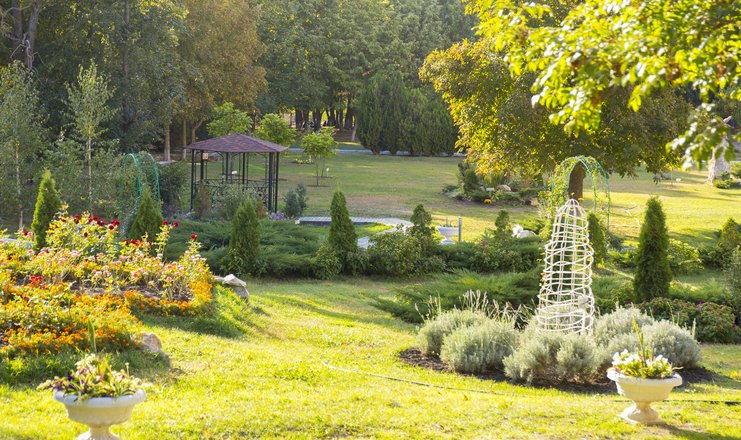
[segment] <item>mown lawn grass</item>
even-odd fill
[[[612,392],[597,394],[521,386],[407,366],[398,360],[398,353],[414,344],[414,328],[371,306],[376,296],[388,296],[395,283],[365,279],[346,279],[335,282],[265,282],[250,285],[252,305],[245,308],[233,295],[218,296],[219,323],[199,322],[182,318],[146,318],[145,326],[159,335],[174,364],[167,373],[147,376],[153,384],[148,401],[136,407],[132,420],[113,430],[126,439],[341,438],[428,438],[432,439],[499,438],[740,438],[741,414],[737,407],[701,401],[741,400],[741,381],[727,378],[721,382],[696,384],[676,390],[669,401],[654,405],[670,425],[666,427],[640,427],[623,423],[616,415],[629,404]],[[70,439],[84,428],[68,420],[61,405],[52,400],[49,392],[37,392],[32,386],[0,386],[0,439]],[[741,346],[707,346],[702,348],[710,366],[729,376],[741,368]],[[433,384],[482,391],[478,392],[434,388],[330,369],[328,365]]]
[[[337,187],[345,193],[351,215],[409,218],[415,206],[421,203],[432,212],[435,223],[440,224],[447,218],[453,220],[463,217],[463,234],[465,241],[479,237],[485,228],[491,227],[499,210],[508,209],[516,221],[537,213],[537,208],[497,206],[452,200],[444,196],[441,191],[444,185],[457,183],[457,165],[462,158],[429,157],[381,156],[357,154],[339,154],[326,161],[330,178],[322,179],[319,187],[314,186],[314,166],[292,163],[296,155],[289,155],[281,163],[281,192],[300,183],[307,185],[309,200],[307,215],[327,215],[332,194]],[[714,234],[729,216],[741,217],[741,189],[721,190],[705,184],[705,174],[697,171],[687,172],[674,171],[672,175],[673,180],[654,184],[652,175],[640,172],[637,177],[612,177],[609,182],[612,193],[611,229],[631,239],[637,238],[647,198],[656,194],[663,202],[671,235],[678,239],[696,245],[707,243],[715,239]]]

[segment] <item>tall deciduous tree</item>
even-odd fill
[[[263,117],[254,133],[256,137],[267,141],[286,146],[290,146],[295,139],[296,133],[294,129],[290,127],[288,123],[280,115],[274,114],[268,114]]]
[[[534,89],[533,104],[545,107],[551,122],[562,124],[567,133],[592,132],[610,123],[604,112],[606,101],[620,89],[627,90],[618,103],[637,112],[659,90],[677,86],[691,88],[700,102],[693,115],[694,119],[687,130],[668,145],[685,156],[685,167],[697,160],[709,158],[729,129],[723,126],[721,115],[713,113],[712,104],[720,99],[741,101],[741,50],[738,21],[741,11],[741,1],[675,0],[650,0],[623,2],[606,2],[599,0],[564,2],[556,0],[525,1],[521,0],[471,0],[468,8],[482,19],[481,33],[490,43],[492,50],[506,52],[506,66],[516,77],[527,71],[535,72],[526,82]],[[727,156],[733,156],[732,149],[727,149]]]
[[[213,110],[213,118],[207,125],[207,129],[210,136],[217,137],[232,134],[247,134],[252,124],[252,119],[248,116],[247,112],[235,108],[234,104],[230,102],[226,102]]]
[[[548,111],[540,106],[533,107],[530,87],[534,74],[512,75],[504,59],[492,49],[491,37],[479,41],[456,44],[444,52],[436,52],[428,57],[421,75],[432,83],[450,105],[450,110],[462,136],[458,145],[466,147],[469,158],[477,162],[481,172],[502,171],[516,166],[526,173],[536,174],[553,169],[556,164],[569,157],[579,155],[589,155],[598,159],[608,172],[616,172],[622,175],[633,173],[636,167],[644,164],[649,171],[660,171],[678,165],[678,155],[666,150],[665,144],[684,129],[689,107],[683,95],[676,90],[666,89],[646,100],[638,113],[619,105],[630,91],[617,89],[604,100],[603,113],[607,122],[589,133],[583,131],[566,136],[561,127],[550,123]],[[580,198],[583,175],[578,169],[569,192]]]
[[[253,2],[246,0],[184,0],[183,4],[188,11],[179,34],[178,51],[184,87],[184,104],[177,116],[183,120],[181,139],[183,145],[187,144],[187,125],[191,126],[190,142],[195,142],[195,132],[208,117],[212,107],[226,101],[232,102],[239,107],[250,110],[254,109],[257,95],[266,89],[265,69],[255,62],[265,48],[257,36],[256,22],[260,16]]]
[[[36,177],[40,169],[38,156],[44,145],[45,138],[44,119],[38,94],[30,71],[21,62],[17,61],[0,69],[0,161],[3,165],[0,171],[3,182],[14,182],[2,189],[5,206],[15,206],[20,229],[24,224],[24,211],[32,205],[32,195],[26,183]],[[12,194],[3,190],[13,188]]]
[[[93,182],[92,168],[93,144],[106,130],[105,124],[113,118],[115,113],[107,104],[114,94],[113,90],[109,87],[107,78],[99,74],[96,66],[94,62],[87,68],[80,67],[76,83],[67,85],[67,105],[75,132],[84,144],[85,178],[87,182],[87,198],[88,210],[93,211]]]

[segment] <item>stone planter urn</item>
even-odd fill
[[[97,397],[78,402],[76,395],[65,395],[59,391],[54,391],[54,399],[65,405],[70,419],[76,422],[89,426],[89,431],[79,436],[76,440],[121,440],[118,436],[110,432],[109,428],[113,425],[122,423],[131,418],[133,406],[146,400],[145,391],[140,389],[134,394],[114,398],[110,397]]]
[[[664,400],[668,397],[673,388],[682,384],[682,377],[675,373],[672,377],[661,379],[646,379],[623,375],[611,368],[608,371],[607,377],[615,382],[617,386],[618,393],[633,401],[634,405],[630,406],[621,413],[620,417],[629,422],[635,424],[642,424],[649,425],[664,424],[665,422],[658,417],[658,413],[650,406],[652,402]]]
[[[450,245],[454,244],[453,238],[458,236],[458,226],[437,226],[437,232],[445,238],[440,244],[446,245]]]

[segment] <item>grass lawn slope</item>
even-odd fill
[[[432,439],[491,438],[714,438],[729,439],[741,437],[741,412],[738,407],[710,401],[741,400],[741,346],[703,346],[707,366],[724,375],[715,382],[695,384],[675,390],[668,401],[654,405],[669,425],[665,427],[631,426],[616,417],[628,404],[613,391],[597,394],[519,386],[407,366],[398,359],[398,353],[414,344],[414,328],[371,306],[376,297],[390,295],[391,283],[360,279],[334,282],[269,283],[249,286],[254,298],[251,306],[245,306],[231,292],[217,295],[217,320],[206,321],[190,318],[156,317],[144,319],[147,329],[158,334],[173,363],[168,373],[147,376],[153,384],[146,402],[136,406],[132,420],[113,429],[125,439],[340,438],[428,438]],[[68,439],[84,431],[84,427],[68,420],[63,407],[52,400],[51,393],[36,391],[33,385],[0,386],[0,439]],[[330,369],[327,365],[450,387],[477,390],[481,392],[441,389]]]

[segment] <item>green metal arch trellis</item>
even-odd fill
[[[131,168],[133,180],[134,188],[133,194],[128,194],[130,187],[126,186],[126,182],[121,182],[118,199],[119,209],[123,233],[127,232],[137,210],[139,205],[145,183],[152,189],[152,195],[156,197],[157,202],[161,201],[161,196],[159,180],[159,173],[157,163],[153,157],[148,152],[141,152],[137,153],[129,153],[121,157],[120,162],[121,169]]]
[[[585,175],[590,177],[592,181],[592,188],[594,200],[593,211],[597,211],[599,207],[599,200],[598,193],[604,192],[606,200],[606,225],[609,229],[610,220],[611,200],[608,176],[602,165],[594,158],[590,156],[574,156],[566,159],[558,165],[551,180],[551,197],[550,204],[552,209],[559,207],[569,198],[569,186],[570,178],[574,170],[577,166],[582,165],[586,171]],[[601,192],[599,189],[600,185],[604,188]]]

